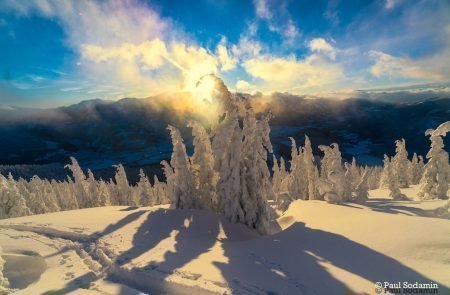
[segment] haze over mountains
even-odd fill
[[[127,98],[118,101],[100,100],[89,100],[65,107],[42,109],[6,107],[0,108],[0,136],[2,143],[0,147],[0,163],[9,165],[20,164],[33,164],[66,163],[69,156],[75,156],[84,167],[99,171],[104,171],[107,178],[113,164],[122,163],[129,167],[142,167],[155,173],[160,171],[159,161],[170,158],[171,148],[169,135],[166,126],[170,124],[180,128],[189,148],[190,144],[189,135],[191,130],[186,127],[186,122],[191,119],[202,120],[201,114],[195,111],[195,106],[180,106],[180,101],[186,101],[186,92],[171,96],[165,95],[143,99]],[[305,133],[309,136],[313,144],[315,154],[319,156],[318,145],[336,142],[341,146],[344,158],[350,160],[354,155],[359,163],[371,165],[380,165],[383,153],[392,154],[395,148],[394,141],[402,137],[406,139],[407,148],[411,155],[415,152],[425,155],[429,145],[428,139],[424,136],[424,131],[450,119],[450,99],[442,98],[416,99],[407,103],[401,100],[391,103],[378,99],[351,99],[341,100],[317,98],[313,99],[287,94],[275,93],[270,96],[252,95],[252,103],[257,111],[269,111],[273,113],[271,138],[276,154],[289,158],[290,149],[289,135],[293,137],[299,142],[303,142]]]

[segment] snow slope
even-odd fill
[[[21,290],[15,294],[137,294],[141,291],[152,294],[339,294],[357,293],[374,294],[374,282],[381,281],[436,282],[440,284],[440,293],[446,294],[450,286],[450,220],[427,217],[431,210],[441,205],[442,201],[419,202],[415,201],[394,201],[380,196],[384,191],[376,190],[371,192],[371,199],[366,206],[353,204],[338,206],[319,201],[295,201],[277,221],[278,233],[262,237],[243,226],[229,223],[216,214],[198,210],[171,210],[164,207],[145,207],[141,208],[111,207],[94,208],[24,217],[0,221],[0,245],[6,260],[5,273],[7,277],[13,272],[29,272],[18,275],[28,282],[14,282]],[[14,255],[34,257],[22,259],[24,267],[8,267],[8,257]]]

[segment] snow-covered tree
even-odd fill
[[[15,181],[10,173],[7,178],[0,174],[0,219],[18,217],[31,214],[28,208],[24,197],[20,193]]]
[[[391,197],[395,200],[401,200],[406,199],[406,196],[401,193],[400,189],[400,185],[398,179],[398,175],[399,174],[395,173],[395,169],[392,161],[390,161],[388,157],[385,155],[385,159],[384,160],[385,164],[383,172],[384,173],[385,181],[387,181],[387,188],[389,189],[390,193],[390,197]]]
[[[75,194],[77,198],[79,208],[87,208],[92,207],[92,203],[91,197],[88,192],[89,190],[89,184],[87,181],[86,176],[79,165],[78,161],[74,157],[70,157],[72,163],[65,166],[67,168],[71,171],[74,179],[74,188]]]
[[[423,173],[423,158],[422,156],[418,156],[415,152],[409,164],[407,173],[408,175],[408,183],[413,185],[418,184]]]
[[[380,177],[380,181],[379,188],[383,189],[388,187],[389,183],[389,171],[391,163],[389,158],[385,153],[383,161],[383,169]]]
[[[88,169],[88,176],[86,180],[88,184],[87,187],[87,194],[89,201],[89,207],[96,207],[100,205],[99,202],[99,198],[98,183],[95,178],[94,175],[90,169]]]
[[[201,208],[198,200],[195,195],[195,184],[190,162],[186,152],[186,148],[180,133],[178,129],[169,125],[168,129],[172,138],[173,150],[170,164],[170,168],[166,166],[165,171],[168,183],[170,187],[169,194],[172,206],[179,209],[184,209]],[[171,167],[172,171],[169,171]]]
[[[289,195],[294,199],[307,199],[308,195],[308,186],[307,179],[305,171],[305,163],[301,149],[302,148],[298,149],[294,138],[290,138],[291,142],[291,153],[290,170],[288,188]]]
[[[398,180],[400,188],[408,188],[408,175],[407,173],[409,164],[408,155],[406,148],[406,143],[404,139],[395,141],[396,147],[396,153],[391,162],[392,166],[393,172]]]
[[[139,198],[139,204],[142,206],[151,206],[156,205],[156,201],[157,201],[154,195],[153,189],[149,180],[142,169],[140,169],[140,173],[139,174],[140,178],[138,184],[137,182],[137,187]]]
[[[321,145],[319,148],[324,154],[324,156],[321,162],[321,176],[322,178],[331,182],[333,186],[334,191],[341,201],[351,201],[351,188],[345,176],[342,163],[342,159],[338,144],[334,143],[330,147]]]
[[[275,155],[273,155],[273,165],[272,169],[273,173],[272,182],[273,190],[275,193],[279,193],[280,192],[281,182],[280,168],[278,164],[278,161]]]
[[[198,199],[199,197],[199,202],[204,209],[209,209],[214,211],[218,210],[217,186],[218,178],[218,174],[214,168],[214,157],[209,136],[205,129],[198,122],[190,122],[188,126],[192,128],[193,141],[194,149],[194,153],[191,158],[191,168],[194,178],[196,193]]]
[[[373,167],[365,166],[363,170],[362,169],[362,174],[365,172],[367,172],[368,176],[367,182],[369,190],[371,190],[379,188],[381,174],[383,168],[381,167],[375,166]]]
[[[115,165],[116,171],[114,178],[116,185],[116,198],[118,202],[118,205],[135,206],[139,206],[139,197],[137,193],[129,184],[125,170],[122,164],[118,164],[120,165]]]
[[[285,164],[285,160],[281,156],[280,158],[280,162],[278,165],[278,161],[275,155],[273,155],[273,170],[272,168],[273,174],[272,181],[273,189],[274,193],[278,194],[280,193],[287,192],[288,184],[288,180],[289,174],[286,170]]]
[[[51,184],[47,180],[43,180],[36,176],[34,176],[26,183],[28,194],[26,199],[27,205],[29,209],[32,214],[42,214],[50,212],[55,212],[60,210],[57,199],[56,195],[52,189]]]
[[[219,207],[219,212],[223,213],[231,222],[240,222],[244,223],[245,217],[243,209],[240,204],[241,188],[241,183],[240,164],[242,156],[242,131],[239,125],[238,115],[237,111],[227,112],[224,119],[215,131],[212,146],[215,159],[215,169],[219,174],[219,178],[217,186],[217,190]]]
[[[111,199],[110,190],[107,183],[101,179],[98,182],[98,188],[97,186],[98,194],[98,202],[99,206],[110,206],[111,204]]]
[[[420,190],[418,195],[422,199],[447,199],[448,197],[447,192],[449,188],[450,178],[449,154],[444,149],[444,143],[443,139],[450,130],[450,121],[447,121],[434,130],[430,129],[425,132],[425,135],[430,136],[431,147],[426,156],[428,161],[424,168],[424,172],[420,182]]]
[[[306,180],[307,190],[307,199],[312,200],[320,199],[320,195],[319,195],[316,187],[319,176],[318,170],[316,166],[314,157],[312,151],[311,143],[308,136],[305,134],[305,144],[303,148],[303,157]]]
[[[78,209],[78,204],[73,188],[73,181],[68,177],[68,182],[62,182],[54,180],[51,180],[51,185],[55,193],[57,203],[61,211]],[[20,179],[19,182],[20,184]]]
[[[241,166],[241,187],[242,193],[240,203],[241,203],[245,218],[244,223],[251,228],[257,229],[261,232],[265,232],[268,228],[269,214],[267,204],[267,199],[274,199],[274,195],[270,181],[270,174],[267,165],[267,152],[272,152],[272,148],[268,136],[270,129],[268,123],[270,116],[268,115],[258,121],[253,113],[253,109],[249,107],[243,121],[243,127],[242,132],[243,136]]]
[[[345,174],[348,182],[351,186],[351,191],[355,191],[357,186],[359,183],[361,179],[361,174],[359,170],[359,167],[357,166],[355,157],[352,158],[352,162],[351,164],[347,163],[345,163]]]
[[[368,185],[369,171],[365,170],[361,176],[359,182],[356,187],[355,190],[355,195],[353,201],[357,203],[365,203],[367,200],[369,195],[368,192]]]
[[[154,196],[156,200],[156,205],[165,204],[169,204],[170,202],[169,197],[167,194],[167,184],[163,182],[160,182],[157,176],[158,175],[154,175],[153,192]]]

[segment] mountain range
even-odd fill
[[[120,163],[124,164],[135,178],[139,168],[144,168],[146,172],[160,174],[159,162],[163,159],[169,159],[171,154],[170,136],[166,128],[169,123],[180,129],[186,141],[187,147],[191,149],[190,129],[186,127],[187,120],[199,118],[197,114],[191,110],[180,112],[177,108],[176,98],[185,95],[181,93],[168,97],[157,96],[143,99],[127,98],[116,101],[95,99],[64,107],[41,109],[30,108],[0,107],[0,163],[4,165],[24,164],[29,165],[45,165],[68,162],[69,156],[75,156],[84,168],[90,168],[103,177],[109,177],[114,169],[112,165]],[[271,111],[274,116],[271,122],[271,136],[275,154],[289,159],[290,152],[290,137],[296,138],[298,144],[303,144],[305,133],[310,137],[316,155],[321,156],[317,145],[336,142],[340,145],[343,157],[350,161],[353,155],[360,164],[381,165],[383,154],[393,155],[395,151],[395,140],[404,138],[411,157],[413,152],[425,155],[429,147],[429,140],[423,135],[426,129],[435,127],[441,123],[450,120],[450,99],[440,98],[423,99],[409,103],[405,102],[391,102],[369,99],[349,99],[341,100],[317,98],[313,99],[287,94],[275,93],[263,98],[257,95],[249,96],[256,111],[260,112]]]

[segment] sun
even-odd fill
[[[216,86],[216,82],[212,75],[206,74],[208,75],[201,76],[196,82],[189,86],[188,92],[189,90],[195,99],[205,103],[213,103],[213,96]]]

